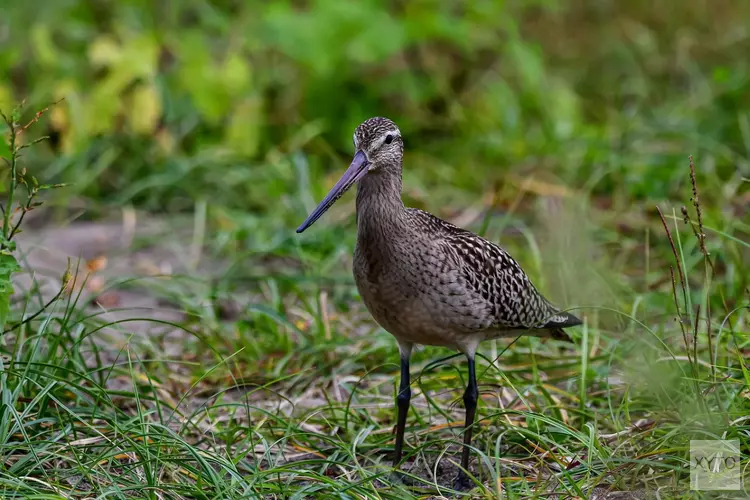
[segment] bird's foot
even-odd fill
[[[474,483],[469,477],[465,471],[460,470],[457,476],[454,480],[453,485],[453,489],[457,491],[466,491],[472,489],[474,485]]]

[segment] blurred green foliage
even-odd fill
[[[643,1],[486,0],[466,2],[432,0],[343,2],[333,0],[255,2],[190,0],[173,2],[85,0],[61,0],[53,3],[9,2],[0,21],[0,107],[10,108],[15,100],[28,99],[30,110],[62,97],[66,100],[52,110],[52,150],[30,158],[45,169],[40,178],[76,183],[70,193],[109,204],[133,203],[153,211],[191,210],[196,199],[220,200],[224,208],[263,213],[272,205],[292,225],[305,210],[300,200],[318,199],[328,186],[321,174],[341,170],[339,158],[351,153],[351,129],[370,115],[387,115],[399,123],[407,140],[409,195],[430,206],[437,200],[464,203],[488,186],[504,181],[509,171],[521,176],[540,174],[619,199],[664,199],[683,187],[685,157],[692,152],[706,174],[737,185],[743,171],[747,176],[750,145],[750,3],[706,0],[658,3]],[[308,154],[312,193],[298,183],[300,163],[291,160],[298,150]]]

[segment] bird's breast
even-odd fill
[[[365,305],[374,318],[381,326],[399,339],[427,345],[456,345],[456,337],[484,329],[490,320],[487,316],[486,307],[467,291],[458,268],[448,263],[445,255],[441,255],[437,248],[411,241],[373,242],[360,238],[354,252],[353,270],[356,286]]]

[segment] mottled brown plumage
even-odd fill
[[[402,377],[398,398],[399,411],[395,452],[396,463],[400,460],[404,428],[410,397],[408,364],[413,344],[444,346],[460,350],[469,359],[469,383],[464,398],[467,410],[462,467],[468,469],[469,447],[478,393],[475,379],[474,356],[479,343],[488,339],[528,334],[568,340],[562,329],[581,324],[578,318],[555,307],[539,293],[517,262],[498,245],[421,210],[405,207],[401,199],[403,143],[398,127],[389,118],[375,117],[367,120],[356,129],[353,139],[357,153],[349,169],[320,205],[299,228],[298,232],[305,230],[349,188],[357,182],[357,243],[354,254],[353,272],[362,300],[376,321],[397,339],[401,354]],[[466,484],[467,477],[462,473],[459,480]]]

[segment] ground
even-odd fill
[[[434,497],[451,496],[459,456],[465,362],[444,349],[428,349],[418,352],[412,368],[414,393],[406,440],[409,452],[403,466],[405,481],[394,480],[389,467],[395,414],[394,395],[398,371],[394,340],[376,326],[356,299],[343,310],[335,303],[336,287],[318,292],[315,305],[305,304],[298,294],[270,281],[255,287],[240,279],[222,285],[236,265],[197,254],[193,236],[187,225],[125,211],[104,222],[75,222],[64,225],[42,225],[19,235],[26,273],[17,275],[17,301],[32,311],[59,293],[67,260],[78,275],[45,317],[59,324],[55,342],[38,343],[48,325],[24,340],[36,348],[15,350],[43,369],[28,378],[36,386],[34,399],[18,396],[21,420],[30,419],[18,438],[35,432],[31,447],[43,472],[53,490],[78,495],[110,488],[124,493],[150,483],[156,493],[182,487],[182,495],[201,497],[200,485],[214,480],[213,491],[252,492],[269,495],[288,489],[306,494],[337,491],[343,485],[366,496],[375,492],[397,497],[408,491]],[[649,435],[675,432],[686,423],[685,416],[652,406],[654,396],[675,397],[672,391],[651,387],[640,370],[632,372],[615,360],[627,357],[586,326],[573,347],[560,342],[522,339],[506,352],[501,341],[483,350],[478,372],[481,394],[477,456],[471,465],[478,482],[472,496],[511,489],[514,494],[598,498],[645,498],[656,484],[667,493],[669,464],[673,452],[651,448]],[[29,467],[15,451],[6,458],[7,467]],[[628,343],[627,329],[614,329],[607,333]],[[21,345],[14,333],[4,336],[5,345]],[[661,371],[662,376],[676,376],[674,370]],[[675,354],[678,365],[687,359]]]

